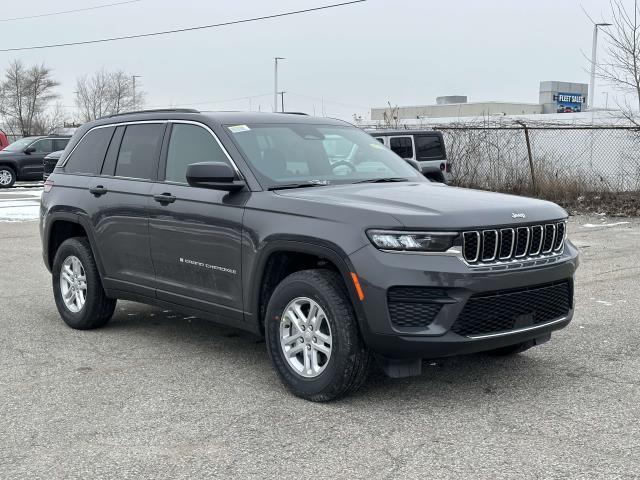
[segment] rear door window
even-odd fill
[[[160,148],[165,128],[165,123],[160,124],[147,124],[127,125],[118,154],[115,172],[115,176],[142,179],[151,179],[155,177]]]
[[[65,165],[65,171],[71,173],[77,173],[96,174],[100,172],[104,158],[115,128],[113,127],[95,129],[86,134],[74,150]]]
[[[403,158],[413,158],[413,144],[411,136],[404,136],[400,137],[390,137],[390,149],[399,156]]]
[[[57,151],[64,150],[69,141],[69,138],[63,138],[61,139],[53,139],[53,151]]]
[[[444,158],[444,151],[441,139],[438,135],[423,135],[415,137],[416,156],[417,160],[436,160]]]
[[[41,154],[44,153],[49,153],[53,152],[53,139],[42,139],[32,143],[31,147],[35,148],[35,153]]]

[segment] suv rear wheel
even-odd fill
[[[340,276],[332,271],[316,269],[296,272],[285,278],[276,288],[268,304],[266,315],[266,342],[270,357],[281,379],[294,395],[313,401],[329,401],[346,395],[358,389],[366,379],[371,357],[367,348],[360,337],[354,313]]]
[[[59,312],[66,324],[75,329],[91,329],[100,327],[106,324],[112,317],[117,301],[107,297],[104,291],[96,264],[88,240],[82,237],[66,239],[58,249],[55,256],[52,269],[52,279],[55,302]]]
[[[16,175],[12,168],[5,166],[0,166],[0,188],[9,188],[13,186],[16,180]]]

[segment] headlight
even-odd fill
[[[445,252],[452,246],[455,239],[459,234],[455,232],[406,232],[400,231],[368,230],[367,234],[372,243],[378,248],[382,250],[407,251],[440,252]]]

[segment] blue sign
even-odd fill
[[[586,97],[580,94],[568,93],[559,93],[553,96],[557,103],[557,113],[573,113],[582,111],[582,106],[586,101]]]

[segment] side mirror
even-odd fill
[[[240,190],[245,187],[244,181],[237,179],[235,171],[228,164],[221,162],[202,162],[198,163],[190,164],[187,168],[186,176],[188,184],[193,187],[208,188],[232,192]]]
[[[37,151],[36,147],[32,146],[28,146],[24,151],[25,154],[29,154],[33,153]]]

